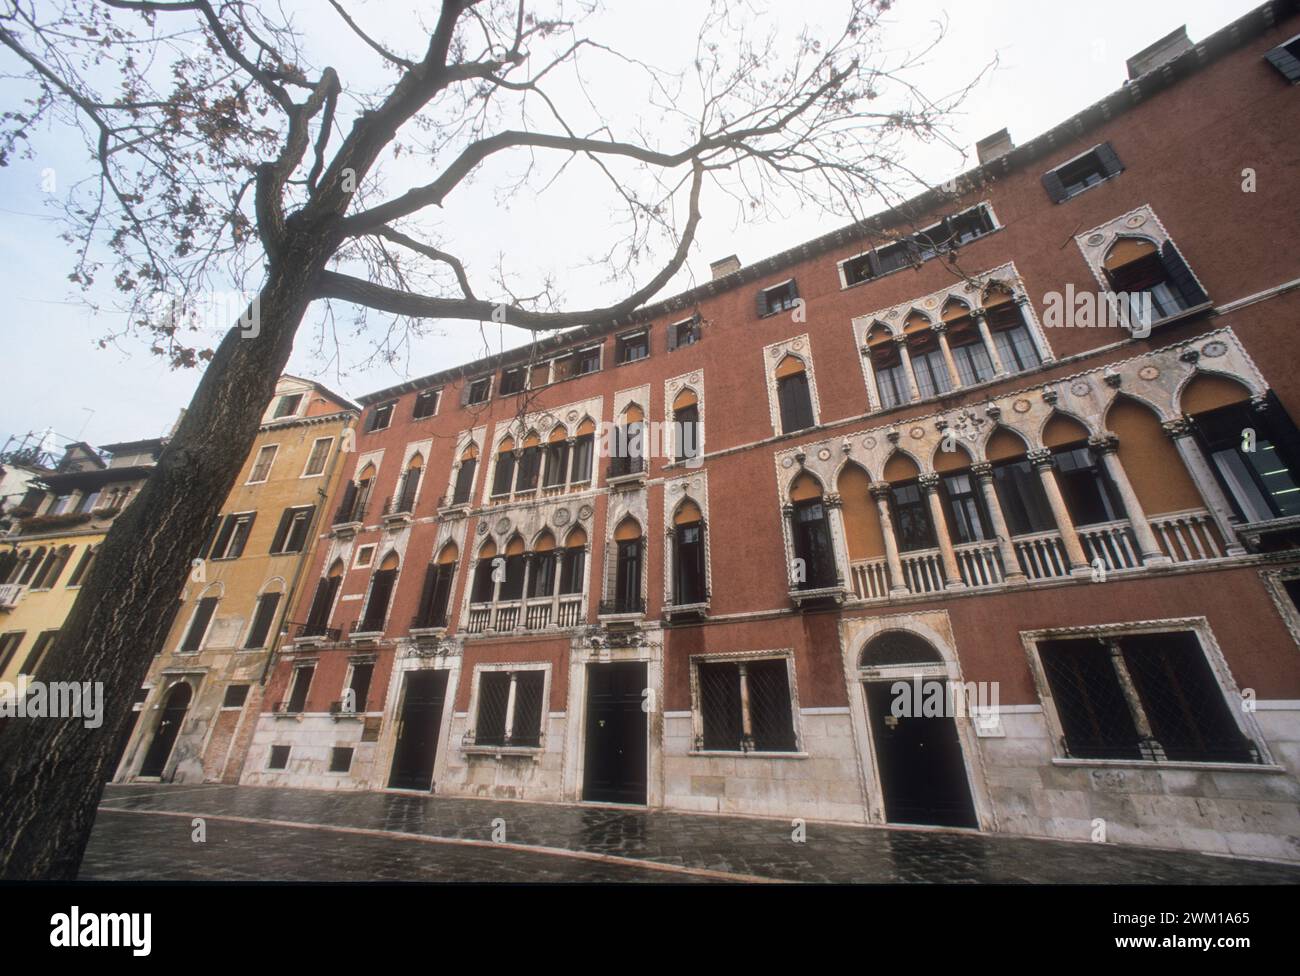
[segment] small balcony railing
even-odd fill
[[[1013,537],[1012,541],[1022,570],[1028,579],[1033,580],[1069,577],[1070,567],[1059,532],[1052,530],[1047,532],[1031,533]]]
[[[997,543],[990,541],[981,541],[954,546],[954,553],[962,580],[969,587],[974,588],[1000,585],[1004,581],[1005,573]]]
[[[1212,517],[1207,510],[1200,509],[1156,515],[1149,520],[1153,530],[1165,553],[1175,562],[1186,562],[1220,558],[1223,554],[1218,533]]]
[[[1079,538],[1090,566],[1100,558],[1108,571],[1122,571],[1142,567],[1142,560],[1128,520],[1117,520],[1109,522],[1077,527]]]
[[[912,594],[922,594],[942,591],[945,587],[946,582],[939,548],[901,552],[900,559],[905,585]]]
[[[556,597],[538,597],[523,601],[507,601],[494,604],[474,604],[470,606],[465,631],[470,634],[524,630],[532,632],[550,629],[575,627],[582,624],[582,594],[570,594]]]
[[[645,609],[645,600],[639,597],[634,599],[618,599],[610,601],[602,601],[599,605],[599,614],[603,616],[644,613]]]
[[[0,610],[11,610],[16,607],[28,590],[28,585],[17,583],[0,584]]]
[[[331,642],[340,640],[341,634],[341,628],[331,628],[323,624],[308,622],[297,626],[294,632],[294,639],[318,639]]]

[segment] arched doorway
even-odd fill
[[[192,697],[192,690],[187,682],[182,681],[173,686],[167,693],[158,725],[140,771],[139,776],[156,777],[161,776],[169,758]]]
[[[939,652],[925,639],[910,631],[890,630],[877,635],[864,647],[859,660],[859,672],[886,819],[889,823],[973,827],[978,826],[949,690],[948,669]]]

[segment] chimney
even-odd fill
[[[711,263],[710,265],[712,276],[712,280],[717,280],[740,269],[741,263],[736,255],[732,255]]]
[[[981,165],[986,164],[1007,153],[1013,148],[1013,143],[1006,128],[1005,128],[977,142],[976,147],[977,156]]]
[[[1128,80],[1134,80],[1175,58],[1193,46],[1183,25],[1149,46],[1127,60]]]

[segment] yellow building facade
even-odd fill
[[[280,379],[247,460],[202,551],[196,555],[180,608],[163,649],[154,662],[136,703],[137,716],[118,767],[117,781],[237,782],[262,699],[262,689],[303,582],[303,568],[341,468],[340,457],[351,449],[351,429],[359,412],[347,400],[310,381],[286,375]]]

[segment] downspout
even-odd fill
[[[279,626],[274,630],[275,638],[259,680],[259,685],[264,686],[278,657],[285,626],[290,608],[293,604],[307,566],[318,541],[317,526],[319,519],[323,518],[329,496],[328,492],[323,488],[318,488],[317,492],[320,502],[309,526],[308,538],[312,540],[312,548],[303,553],[295,572],[294,577],[279,615]],[[334,450],[326,472],[325,485],[332,485],[335,471],[344,452],[341,448],[343,437],[339,436],[340,449]],[[340,430],[340,436],[344,430],[351,429],[356,416],[352,415]]]

